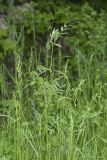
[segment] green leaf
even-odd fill
[[[5,51],[7,51],[11,50],[15,48],[16,44],[13,40],[7,39],[3,41],[3,47]]]
[[[0,38],[7,36],[7,29],[4,29],[0,28]]]

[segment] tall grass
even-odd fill
[[[58,69],[55,68],[53,55],[55,46],[60,47],[57,41],[67,29],[65,25],[61,30],[53,30],[48,43],[47,49],[50,56],[50,60],[46,58],[46,66],[40,65],[38,60],[33,57],[36,50],[29,53],[29,61],[26,65],[23,61],[23,55],[17,50],[14,51],[15,70],[15,74],[12,78],[14,86],[10,95],[10,91],[7,87],[5,78],[6,70],[2,65],[1,76],[2,83],[1,92],[2,99],[0,103],[1,107],[0,122],[1,127],[0,138],[0,159],[3,160],[87,160],[100,160],[98,159],[107,160],[107,122],[106,113],[107,115],[106,84],[101,79],[101,72],[105,62],[98,65],[96,58],[93,53],[90,57],[86,58],[79,48],[76,48],[77,62],[77,79],[75,82],[71,77],[71,72],[69,68],[69,61],[65,62],[65,64],[61,69],[62,55],[59,53]],[[80,63],[82,59],[83,63]]]

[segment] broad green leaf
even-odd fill
[[[0,28],[0,38],[7,36],[7,29],[4,29]]]
[[[5,51],[7,51],[11,50],[15,48],[16,44],[13,40],[7,39],[3,41],[3,47]]]

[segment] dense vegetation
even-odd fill
[[[88,1],[82,0],[67,0],[66,2],[62,0],[53,1],[49,0],[41,2],[37,0],[33,1],[23,1],[19,0],[15,1],[1,0],[0,3],[0,84],[0,160],[92,160],[106,160],[107,158],[107,57],[106,53],[107,45],[107,29],[106,31],[107,24],[106,20],[107,16],[107,11],[106,2],[101,0]]]

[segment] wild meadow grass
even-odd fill
[[[14,76],[9,73],[5,66],[1,65],[1,78],[2,82],[1,91],[1,95],[2,99],[0,103],[1,107],[0,122],[0,160],[93,160],[107,160],[107,88],[106,80],[102,77],[104,72],[106,74],[105,66],[106,60],[99,63],[97,57],[92,53],[89,57],[85,57],[81,50],[79,48],[75,48],[77,59],[77,75],[76,79],[73,79],[73,74],[71,70],[72,67],[70,61],[71,61],[70,57],[63,65],[61,64],[62,58],[60,54],[57,66],[56,68],[53,55],[54,53],[54,46],[61,47],[57,43],[58,38],[66,31],[66,26],[60,30],[54,30],[50,36],[50,40],[47,44],[47,51],[51,53],[50,60],[46,59],[46,65],[42,65],[38,60],[34,58],[34,53],[29,51],[29,61],[24,63],[22,54],[16,50],[14,51],[15,71]],[[6,73],[9,76],[12,82],[11,91],[5,80]]]

